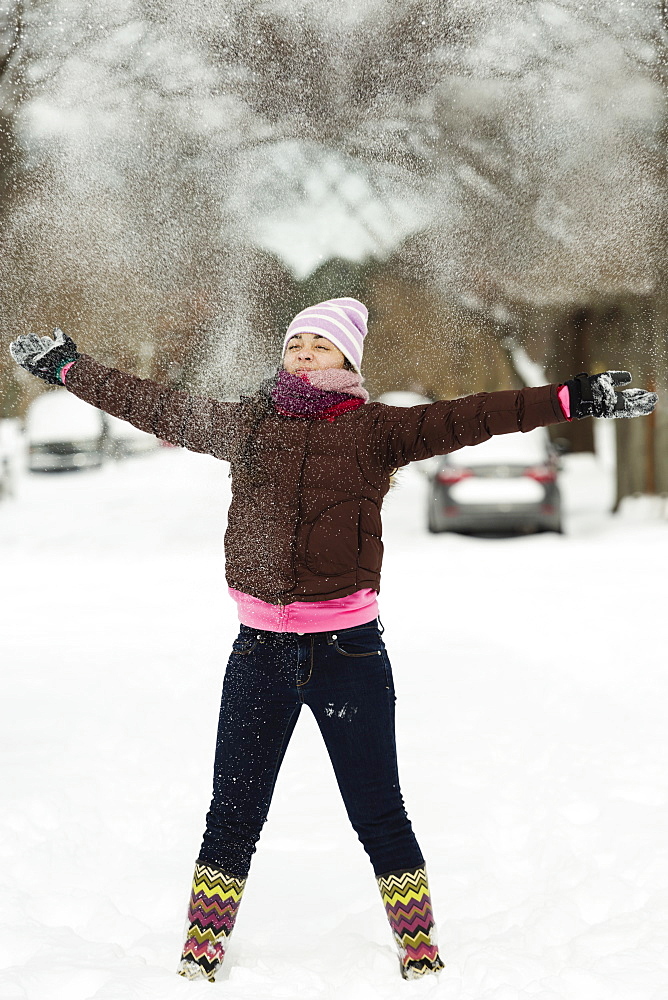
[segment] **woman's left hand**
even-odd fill
[[[632,375],[626,371],[608,371],[591,376],[582,373],[565,383],[569,391],[571,417],[580,418],[590,416],[608,418],[626,418],[647,415],[653,411],[658,399],[656,393],[637,388],[617,391],[618,386],[626,385],[632,381]]]

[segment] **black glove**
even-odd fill
[[[570,417],[581,418],[590,416],[608,418],[627,418],[650,414],[654,408],[658,399],[657,394],[639,388],[617,391],[615,387],[625,385],[632,381],[631,373],[624,371],[608,371],[591,376],[582,373],[565,383],[569,391],[570,403]]]
[[[36,334],[21,335],[10,344],[10,352],[14,360],[21,366],[32,374],[51,384],[63,385],[60,374],[65,365],[76,360],[79,356],[75,343],[58,328],[55,328],[53,338],[46,336],[40,338]]]

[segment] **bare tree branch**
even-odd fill
[[[15,16],[13,22],[13,29],[11,42],[5,53],[0,58],[0,78],[4,75],[8,69],[13,55],[17,51],[21,41],[23,25],[23,4],[22,0],[16,0],[15,5]]]

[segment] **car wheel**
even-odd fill
[[[537,527],[537,531],[544,533],[548,532],[552,532],[560,534],[564,533],[562,522],[561,521],[556,524],[552,523],[540,525]]]
[[[443,529],[437,526],[435,520],[434,515],[433,508],[431,505],[428,510],[427,524],[427,528],[430,533],[440,533]]]

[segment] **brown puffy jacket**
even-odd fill
[[[231,462],[232,495],[225,538],[226,575],[229,586],[273,604],[329,599],[349,595],[362,588],[379,589],[383,548],[380,510],[393,470],[412,462],[481,442],[496,434],[529,430],[564,420],[555,386],[486,393],[405,408],[369,403],[330,422],[269,414],[256,429],[255,463],[259,476],[240,459],[251,424],[248,407],[242,403],[222,402],[194,396],[104,366],[82,354],[67,375],[67,388],[82,399],[166,441]]]

